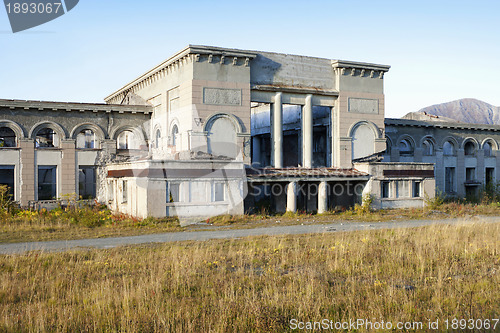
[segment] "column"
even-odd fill
[[[320,214],[325,213],[328,209],[328,194],[327,192],[328,186],[326,181],[321,181],[319,185],[318,192],[318,206],[317,213]]]
[[[287,198],[286,211],[293,212],[295,213],[297,210],[297,182],[290,182],[287,186]]]
[[[61,166],[61,170],[57,170],[61,175],[61,185],[58,184],[58,196],[63,198],[63,195],[76,194],[78,199],[77,187],[78,171],[78,167],[76,164],[76,159],[75,140],[62,140],[61,143],[62,153]]]
[[[282,143],[283,139],[282,122],[282,94],[279,92],[275,94],[274,103],[272,109],[272,132],[271,130],[272,138],[272,163],[273,167],[278,168],[283,168],[283,160]]]
[[[313,152],[313,123],[312,100],[312,95],[307,95],[305,99],[305,103],[302,114],[303,119],[302,124],[302,143],[303,159],[302,163],[305,168],[312,168]]]
[[[20,155],[21,159],[20,163],[21,169],[19,173],[20,175],[20,193],[19,197],[20,199],[20,203],[22,207],[28,207],[29,201],[33,201],[35,198],[35,176],[36,172],[35,163],[35,153],[34,144],[33,140],[27,139],[19,139],[19,146],[21,149]]]
[[[261,162],[260,158],[261,152],[261,142],[260,137],[256,136],[253,136],[252,139],[252,165],[257,167],[261,167]]]

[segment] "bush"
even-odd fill
[[[9,189],[7,185],[0,185],[0,213],[4,213],[3,214],[12,212],[14,208],[14,202],[12,201],[12,197],[9,193]]]
[[[446,197],[443,193],[443,192],[438,190],[433,198],[429,197],[427,193],[424,194],[424,199],[425,207],[431,210],[433,210],[437,209],[445,203]]]

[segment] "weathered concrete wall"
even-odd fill
[[[32,200],[37,200],[38,176],[38,166],[57,165],[57,197],[61,197],[67,194],[78,194],[78,172],[79,166],[90,166],[94,165],[100,168],[106,163],[114,159],[116,155],[116,139],[123,130],[131,130],[139,136],[147,148],[146,142],[149,138],[149,130],[141,125],[147,122],[151,111],[149,107],[129,106],[115,106],[102,104],[63,103],[28,101],[0,100],[0,127],[8,127],[15,130],[17,147],[11,148],[0,148],[0,165],[13,165],[17,176],[15,184],[15,199],[25,206]],[[35,147],[35,138],[38,130],[51,127],[57,134],[59,143],[54,147]],[[80,149],[76,147],[76,135],[86,128],[94,132],[96,140],[96,149]],[[103,181],[102,175],[97,177],[97,198],[103,202],[105,197],[99,184]],[[147,151],[141,153],[147,155]]]
[[[419,160],[426,163],[435,163],[436,189],[445,193],[445,168],[450,167],[455,168],[454,190],[447,195],[464,197],[466,176],[465,168],[476,168],[476,179],[479,184],[478,189],[485,185],[485,171],[486,167],[495,169],[494,181],[499,180],[500,176],[498,152],[498,145],[500,138],[500,126],[488,125],[476,125],[453,123],[431,123],[419,121],[392,119],[387,119],[385,135],[390,146],[384,157],[384,161],[398,161],[413,162]],[[414,153],[407,156],[400,156],[398,146],[402,139],[406,139],[413,144]],[[475,152],[469,156],[465,155],[463,148],[466,142],[474,142]],[[450,156],[443,151],[443,144],[448,141],[454,145],[454,151]],[[424,153],[424,141],[430,141],[434,147],[431,154]],[[485,156],[484,146],[488,141],[491,145],[491,156]]]

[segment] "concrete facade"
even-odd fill
[[[493,184],[500,180],[500,159],[498,155],[500,135],[500,126],[411,120],[401,119],[385,119],[385,134],[387,138],[388,148],[384,156],[384,161],[416,163],[430,163],[435,165],[435,175],[436,189],[449,197],[456,197],[477,196],[487,183]]]
[[[190,45],[165,61],[106,97],[106,104],[90,104],[0,100],[0,156],[0,168],[5,169],[4,184],[12,179],[15,199],[26,207],[30,202],[58,198],[71,193],[88,195],[108,204],[112,210],[140,217],[159,216],[203,217],[221,214],[242,214],[268,203],[271,210],[323,212],[360,203],[362,193],[368,188],[377,193],[375,181],[383,181],[383,168],[398,169],[394,163],[359,167],[366,171],[356,170],[355,163],[377,160],[386,150],[383,79],[390,66],[295,55],[194,45]],[[412,205],[420,199],[394,198],[395,206]]]

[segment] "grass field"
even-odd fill
[[[252,238],[236,240],[215,240],[207,242],[188,242],[149,246],[137,246],[106,250],[72,251],[61,253],[28,253],[24,255],[0,256],[0,331],[135,332],[252,332],[290,331],[290,320],[318,321],[324,318],[335,321],[345,321],[363,318],[396,322],[424,322],[449,319],[497,319],[500,312],[500,279],[499,224],[476,224],[463,226],[447,226],[314,235]]]

